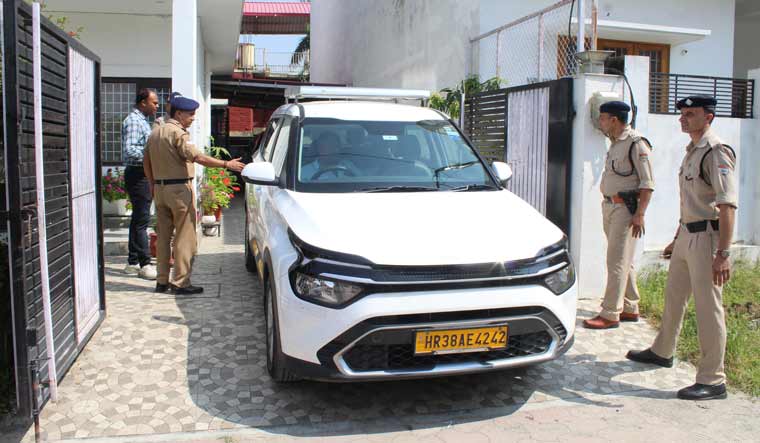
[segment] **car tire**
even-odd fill
[[[248,213],[246,208],[245,221],[244,235],[245,253],[245,266],[247,271],[252,273],[257,272],[256,260],[251,250],[250,243],[249,232]]]
[[[277,383],[281,383],[297,381],[299,378],[288,369],[280,346],[279,325],[275,304],[275,289],[271,277],[268,277],[264,288],[265,294],[264,300],[265,308],[266,357],[267,370],[271,378]]]

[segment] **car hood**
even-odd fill
[[[491,263],[534,257],[541,249],[562,239],[563,233],[526,202],[508,191],[380,193],[298,193],[291,191],[279,190],[276,200],[279,211],[294,234],[308,244],[327,250],[360,256],[374,263],[384,265],[429,265]]]

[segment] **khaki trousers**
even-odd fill
[[[726,332],[724,312],[722,304],[722,288],[713,284],[712,277],[712,264],[718,241],[718,231],[713,231],[709,223],[706,232],[690,233],[682,226],[679,231],[670,262],[665,294],[665,304],[661,327],[651,349],[657,355],[666,358],[673,356],[690,295],[694,295],[698,334],[701,353],[696,380],[698,384],[715,385],[725,383],[724,362],[726,339]]]
[[[162,185],[155,185],[155,200],[157,216],[157,284],[164,284],[170,283],[178,287],[186,287],[190,285],[190,276],[192,268],[192,260],[197,251],[196,222],[196,211],[191,182],[182,184]],[[172,236],[174,236],[174,268],[171,282],[169,278],[169,263],[171,252],[171,244]]]
[[[637,239],[632,236],[632,229],[630,225],[632,216],[625,205],[603,201],[602,206],[604,231],[607,239],[607,283],[600,316],[611,321],[618,321],[621,312],[638,313],[638,303],[640,298],[636,282],[636,274],[633,264],[633,259],[636,247]]]

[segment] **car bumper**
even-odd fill
[[[564,354],[573,346],[575,338],[573,335],[560,346],[556,348],[552,354],[542,359],[530,360],[515,360],[511,362],[498,365],[462,365],[455,370],[395,371],[382,374],[363,374],[359,376],[342,372],[334,365],[329,363],[319,364],[309,362],[288,356],[285,357],[288,368],[301,377],[312,380],[334,382],[377,381],[414,379],[421,378],[431,378],[492,371],[526,366],[539,363],[557,358]]]
[[[282,351],[288,358],[293,370],[305,377],[334,380],[373,380],[427,377],[488,371],[541,363],[556,358],[568,349],[573,341],[576,313],[577,284],[561,295],[555,295],[541,285],[532,285],[376,294],[372,294],[342,309],[330,309],[305,301],[293,295],[287,275],[278,279],[278,310]],[[487,326],[496,324],[508,324],[510,340],[506,351],[450,354],[439,358],[417,358],[411,349],[414,333],[417,329],[450,329]],[[365,352],[376,357],[366,362],[361,355]],[[530,352],[512,352],[526,347]]]

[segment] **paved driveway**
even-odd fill
[[[111,258],[107,262],[108,317],[59,387],[60,401],[46,406],[40,419],[47,440],[87,437],[130,436],[257,427],[283,435],[336,434],[363,423],[385,423],[383,432],[405,431],[412,423],[434,423],[425,417],[472,417],[466,420],[497,420],[546,405],[549,411],[558,402],[592,408],[620,407],[614,396],[659,400],[673,396],[673,390],[693,382],[695,368],[682,362],[673,369],[656,369],[627,361],[623,356],[627,349],[647,347],[653,337],[653,330],[644,323],[627,324],[616,330],[593,332],[578,328],[574,349],[559,360],[531,368],[498,373],[427,380],[352,384],[305,382],[277,385],[266,374],[262,289],[255,276],[244,271],[241,210],[238,206],[225,212],[223,237],[205,237],[195,264],[193,282],[206,287],[203,296],[185,297],[153,294],[153,283],[122,275],[123,259]],[[597,301],[580,301],[579,317],[586,318],[596,309]],[[668,400],[675,407],[684,406],[679,400]],[[33,440],[28,432],[24,440]]]

